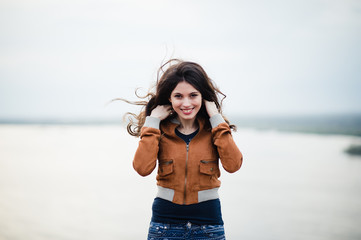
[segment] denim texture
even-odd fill
[[[151,222],[150,225],[148,235],[148,240],[182,240],[186,239],[197,240],[225,240],[225,234],[223,225],[195,225],[189,222],[185,224],[167,224]]]

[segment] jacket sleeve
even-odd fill
[[[161,134],[159,128],[160,119],[152,117],[147,117],[144,125],[141,130],[140,140],[133,160],[133,167],[141,176],[145,176],[149,175],[153,171],[156,166],[157,157],[159,148],[159,142]]]
[[[226,171],[231,173],[235,172],[240,169],[243,161],[243,156],[233,139],[230,128],[221,115],[222,114],[218,114],[210,118],[210,120],[212,127],[212,135],[214,144],[217,148],[220,159],[223,167]]]

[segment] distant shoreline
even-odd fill
[[[361,136],[361,114],[347,114],[343,115],[337,114],[339,115],[320,115],[298,116],[229,116],[231,123],[236,125],[239,128],[248,128],[260,130],[273,130],[283,132],[289,132],[308,133],[326,135],[340,135]],[[10,124],[13,125],[115,125],[126,126],[122,119],[110,118],[112,119],[32,119],[0,119],[0,125]]]
[[[274,130],[284,132],[290,132],[309,133],[327,135],[340,135],[361,136],[361,114],[350,114],[348,115],[327,115],[295,116],[284,116],[264,117],[260,116],[250,117],[237,117],[233,118],[236,125],[241,128],[252,128],[260,130]]]

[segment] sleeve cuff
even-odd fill
[[[222,116],[221,114],[217,114],[213,116],[212,116],[209,120],[211,124],[212,128],[213,128],[217,127],[220,123],[226,122],[225,121]]]
[[[143,126],[145,127],[149,127],[157,129],[159,129],[160,121],[161,121],[160,119],[155,117],[147,116],[145,122]]]

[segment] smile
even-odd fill
[[[189,109],[181,109],[183,113],[187,115],[191,114],[194,109],[195,108],[191,108]]]

